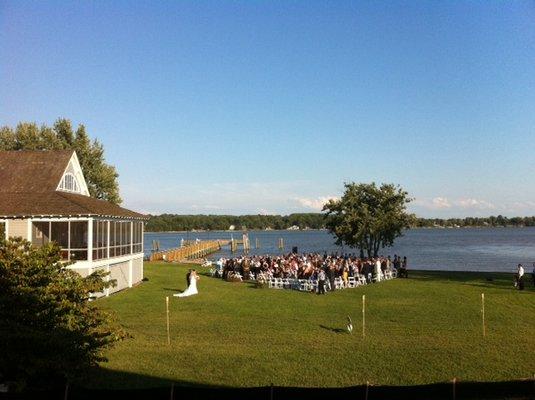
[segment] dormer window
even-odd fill
[[[59,190],[62,190],[71,192],[80,193],[81,191],[80,187],[75,177],[72,173],[66,173],[63,177],[63,178],[59,186]]]

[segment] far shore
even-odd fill
[[[240,230],[200,230],[178,231],[150,231],[146,230],[144,233],[156,234],[179,233],[209,233],[213,232],[236,233],[259,232],[290,232],[288,233],[297,232],[320,231],[329,231],[325,228],[315,229],[309,228],[311,229],[262,229]],[[534,226],[521,226],[510,225],[506,226],[471,226],[443,227],[439,226],[431,227],[418,227],[410,228],[410,230],[431,229],[504,229],[512,229],[535,228]]]

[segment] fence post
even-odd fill
[[[482,321],[483,333],[483,337],[487,336],[486,335],[485,318],[485,302],[484,293],[481,293],[482,309]]]
[[[365,338],[365,295],[362,295],[362,337]]]
[[[170,335],[169,310],[169,296],[166,296],[166,313],[167,331],[167,342],[169,346],[170,344]]]

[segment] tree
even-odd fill
[[[379,188],[375,183],[367,184],[346,183],[344,195],[338,200],[331,199],[323,208],[327,216],[326,226],[335,236],[337,245],[346,245],[350,247],[359,249],[362,257],[365,251],[369,257],[377,257],[379,249],[393,245],[395,239],[402,235],[403,229],[408,229],[413,221],[414,217],[406,212],[406,206],[411,200],[402,188],[393,184],[382,184]]]
[[[20,389],[30,384],[34,387],[38,387],[62,380],[72,380],[81,376],[86,369],[105,359],[101,352],[123,336],[121,330],[114,327],[110,315],[100,310],[88,301],[91,292],[100,292],[112,283],[102,280],[106,273],[96,272],[86,277],[66,268],[66,264],[61,262],[59,247],[54,244],[48,244],[39,248],[33,248],[29,242],[20,238],[0,242],[0,338],[0,379]]]
[[[72,149],[76,151],[87,183],[90,195],[96,198],[106,200],[115,204],[121,203],[118,186],[118,175],[114,167],[105,162],[103,145],[97,140],[91,141],[86,133],[84,125],[79,125],[74,133],[70,120],[64,119],[58,119],[51,128],[44,125],[39,128],[35,123],[20,122],[14,130],[9,127],[0,127],[0,150],[51,150]]]

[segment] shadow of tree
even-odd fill
[[[22,400],[40,398],[66,398],[73,400],[111,399],[115,400],[150,399],[194,399],[233,400],[252,399],[303,400],[324,399],[330,396],[339,400],[363,400],[371,397],[376,400],[389,399],[409,399],[413,400],[442,399],[452,399],[453,387],[451,382],[446,382],[423,385],[407,386],[386,386],[364,385],[338,388],[290,387],[265,386],[261,387],[232,387],[224,384],[218,385],[209,385],[192,382],[172,380],[146,375],[112,370],[100,367],[93,369],[81,380],[70,384],[67,391],[64,385],[45,391],[29,391],[21,393],[0,393],[0,399]],[[456,398],[471,399],[524,399],[533,398],[533,380],[528,379],[502,382],[457,382],[455,388]]]

